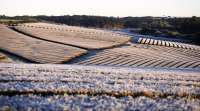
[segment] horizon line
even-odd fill
[[[11,15],[1,14],[0,16],[12,17],[23,16],[28,16],[32,17],[37,16],[89,16],[104,17],[110,17],[119,18],[134,17],[148,17],[163,18],[187,18],[196,17],[200,17],[200,16],[194,16],[196,15],[188,16],[169,16],[171,15],[167,16],[169,15],[157,16],[151,16],[147,15],[143,16],[114,16],[100,15],[91,15],[87,14],[89,15],[85,14],[72,14],[74,15],[70,14],[62,15],[63,14],[57,15],[48,15],[44,14],[34,15],[25,15],[27,14],[21,15]]]

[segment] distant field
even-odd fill
[[[23,20],[19,20],[7,19],[0,19],[0,22],[4,22],[15,21],[21,21]]]
[[[26,23],[28,24],[24,24],[17,26],[15,26],[14,29],[25,34],[38,38],[47,40],[60,43],[72,45],[88,49],[99,49],[110,48],[114,46],[118,46],[128,42],[130,39],[130,37],[125,35],[117,34],[110,31],[95,29],[91,29],[87,28],[70,26],[64,25],[59,25],[44,23]]]
[[[13,24],[22,22],[24,20],[19,20],[7,19],[0,19],[0,23],[5,24]]]

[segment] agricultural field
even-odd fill
[[[45,23],[31,23],[33,24],[28,23],[23,25],[15,26],[14,29],[21,32],[34,37],[52,41],[61,43],[66,44],[74,45],[75,46],[82,47],[88,49],[98,49],[107,48],[120,45],[125,43],[129,41],[130,39],[130,37],[125,36],[118,34],[112,33],[108,31],[93,29],[82,28],[82,27],[56,25],[53,25]]]
[[[170,111],[174,109],[187,111],[189,110],[198,111],[200,108],[200,80],[200,76],[198,71],[186,70],[157,70],[134,68],[117,68],[94,66],[65,65],[58,65],[14,64],[0,64],[0,103],[0,107],[7,109],[27,110],[34,109],[37,105],[37,110],[47,109],[50,110],[92,110],[96,109],[113,110],[128,110],[142,108],[139,110],[168,110]]]
[[[200,111],[200,46],[181,42],[181,41],[150,38],[145,36],[138,37],[109,30],[62,25],[41,22],[39,23],[27,23],[15,25],[0,25],[0,110],[51,110],[114,110],[158,110],[169,111],[173,110],[196,111]]]
[[[188,49],[176,48],[167,47],[163,48],[162,46],[151,46],[141,45],[129,44],[129,46],[126,46],[118,48],[107,49],[100,52],[94,55],[88,56],[83,59],[79,60],[81,61],[77,61],[73,64],[86,65],[97,65],[108,66],[127,67],[136,67],[157,68],[194,68],[199,69],[200,67],[200,54],[199,50],[192,50]]]
[[[41,63],[61,63],[69,60],[75,57],[85,53],[88,52],[85,50],[70,46],[57,44],[32,38],[22,34],[16,32],[3,25],[1,25],[0,28],[0,34],[1,32],[0,40],[1,38],[0,45],[1,49],[25,58],[31,61]],[[53,47],[53,51],[52,49]]]

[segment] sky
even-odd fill
[[[17,15],[87,15],[108,16],[120,17],[131,16],[170,16],[183,17],[196,16],[200,16],[200,0],[0,0],[0,15],[16,16]]]

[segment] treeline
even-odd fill
[[[103,28],[123,28],[123,24],[120,18],[108,17],[96,16],[76,15],[72,16],[66,15],[68,16],[37,16],[36,18],[40,20],[51,21],[58,23],[59,23],[75,26],[94,27]]]
[[[117,17],[94,16],[81,15],[77,15],[69,16],[71,15],[59,16],[22,16],[8,17],[4,15],[0,15],[0,19],[19,20],[23,20],[19,22],[31,22],[44,21],[53,22],[57,23],[70,25],[75,26],[94,27],[99,28],[118,29],[127,28],[131,30],[129,31],[135,32],[135,28],[139,29],[138,33],[151,35],[158,36],[179,37],[189,39],[199,44],[200,44],[200,18],[198,17],[177,18],[175,17],[153,17],[149,16],[145,17],[125,17],[121,18]]]
[[[69,16],[70,15],[62,16],[19,16],[9,17],[4,15],[0,15],[0,19],[19,20],[26,22],[27,22],[48,21],[75,26],[93,27],[104,28],[139,28],[156,29],[163,29],[176,30],[180,32],[188,34],[191,33],[199,32],[200,30],[200,18],[198,17],[185,18],[181,18],[161,17],[149,17],[151,16],[145,17],[126,17],[122,18],[114,17],[94,16],[79,15]]]
[[[36,16],[35,18],[39,19],[40,20],[52,21],[53,22],[65,24],[75,26],[93,27],[104,28],[132,28],[145,27],[150,24],[156,21],[156,22],[160,21],[161,18],[147,17],[123,17],[125,18],[114,17],[96,16],[77,15],[72,15],[74,16],[65,15],[67,16]],[[153,27],[157,27],[161,24],[156,24],[154,23]]]

